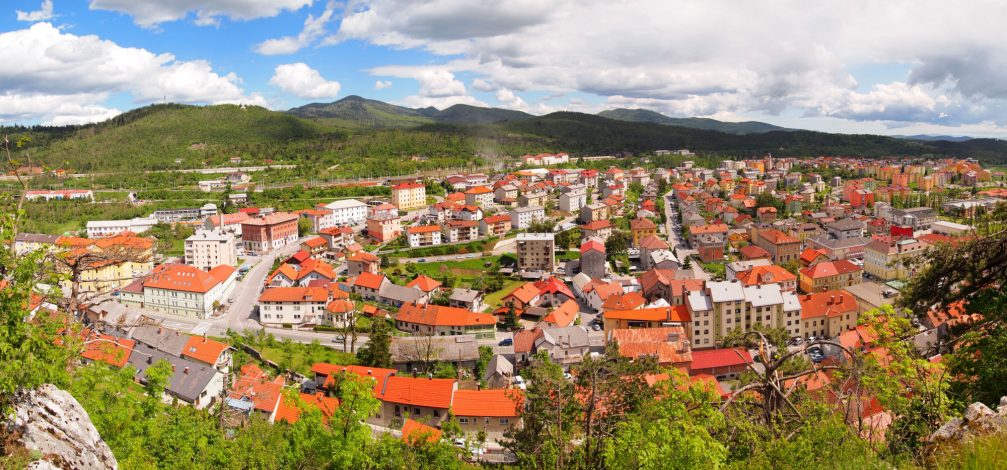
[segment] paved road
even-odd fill
[[[665,195],[666,232],[670,247],[675,250],[680,261],[684,261],[686,257],[699,254],[696,250],[690,248],[682,238],[679,227],[679,216],[677,212],[677,205],[673,197],[673,191]],[[693,276],[697,279],[711,280],[710,274],[703,270],[697,258],[695,258],[692,264]]]

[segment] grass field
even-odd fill
[[[489,307],[494,308],[499,307],[501,304],[502,298],[509,294],[525,282],[517,280],[511,280],[506,282],[501,290],[486,295],[484,301]]]
[[[500,256],[490,256],[488,257],[477,258],[458,261],[430,262],[426,263],[414,263],[410,265],[415,267],[418,273],[437,278],[442,277],[446,272],[463,279],[483,276],[490,268],[485,267],[485,263],[489,262],[495,264],[499,262]]]
[[[310,375],[311,364],[323,362],[343,365],[356,364],[356,359],[355,355],[339,351],[320,345],[291,343],[297,346],[282,345],[266,347],[261,349],[263,357],[278,364],[282,367],[297,371],[302,374]]]

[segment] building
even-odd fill
[[[692,319],[688,308],[684,305],[673,305],[675,306],[631,309],[612,309],[603,311],[604,327],[606,332],[624,329],[649,328],[658,328],[671,327],[676,325],[688,327]]]
[[[367,218],[367,229],[369,238],[379,243],[384,243],[392,240],[398,237],[402,234],[401,223],[401,218],[397,215],[378,215]]]
[[[825,228],[830,236],[837,239],[849,239],[862,237],[865,226],[864,222],[851,218],[845,218],[826,224]]]
[[[94,196],[92,190],[69,189],[67,190],[26,190],[24,193],[24,199],[28,201],[45,201],[63,200],[94,201]]]
[[[639,217],[630,221],[630,228],[633,246],[638,247],[640,246],[640,241],[646,238],[657,234],[657,225],[650,219]]]
[[[333,325],[332,315],[326,310],[330,300],[328,289],[321,287],[272,287],[264,290],[258,299],[259,313],[260,322],[265,326],[294,326],[317,325]]]
[[[752,266],[749,270],[738,272],[734,276],[746,287],[760,285],[779,284],[782,291],[788,291],[792,292],[796,290],[798,286],[798,277],[785,269],[778,265],[763,265],[759,266]]]
[[[755,285],[746,287],[738,280],[731,281],[707,282],[704,290],[690,292],[687,297],[687,304],[692,320],[692,331],[690,335],[695,348],[704,348],[715,347],[731,330],[740,329],[747,332],[756,323],[768,328],[784,328],[799,332],[800,328],[800,307],[793,292],[783,292],[778,284]]]
[[[539,271],[547,273],[554,272],[556,267],[555,254],[555,234],[551,233],[522,233],[517,235],[516,243],[517,243],[516,253],[517,257],[517,270],[524,272],[532,272]]]
[[[57,240],[55,249],[64,251],[59,254],[64,257],[64,263],[57,263],[68,267],[72,264],[80,273],[78,288],[80,293],[106,293],[128,286],[137,279],[149,273],[154,269],[153,256],[153,239],[137,237],[132,234],[126,233],[106,238],[90,239],[74,237],[61,237]],[[60,282],[64,292],[70,292],[71,286],[69,278]]]
[[[802,245],[801,241],[776,229],[758,229],[753,239],[753,243],[758,246],[769,252],[774,263],[778,264],[782,264],[799,259]]]
[[[519,389],[482,389],[478,390],[458,390],[454,392],[451,408],[452,415],[457,417],[458,423],[462,430],[469,439],[475,438],[482,433],[487,439],[496,441],[504,437],[505,432],[512,427],[520,425],[519,419],[520,413],[523,408],[523,392]]]
[[[194,235],[187,238],[184,243],[185,263],[207,271],[215,266],[221,265],[238,266],[236,244],[234,235],[220,230],[197,230]]]
[[[502,236],[511,230],[511,216],[508,214],[498,214],[493,216],[485,217],[479,221],[479,230],[481,235],[492,237],[495,236]]]
[[[290,213],[277,212],[271,214],[246,220],[242,224],[242,244],[245,252],[253,254],[265,254],[284,247],[289,244],[298,242],[298,215]]]
[[[332,211],[324,208],[318,209],[306,209],[293,212],[300,217],[311,221],[311,233],[319,233],[324,230],[332,228],[337,226],[334,220]]]
[[[811,294],[801,295],[799,299],[801,306],[802,334],[808,337],[813,336],[817,337],[832,338],[837,336],[843,332],[855,328],[858,322],[859,306],[853,295],[845,291],[827,291]]]
[[[864,262],[863,269],[868,274],[884,281],[897,280],[904,280],[915,274],[916,268],[912,264],[913,260],[926,252],[926,245],[914,239],[893,240],[875,239],[866,245],[864,252]]]
[[[820,292],[842,289],[862,282],[863,269],[845,258],[837,261],[822,262],[803,268],[799,272],[800,290],[805,293]]]
[[[594,221],[607,220],[610,216],[609,206],[600,202],[593,203],[580,208],[579,218],[582,223],[587,224]]]
[[[902,210],[896,209],[891,210],[890,215],[890,222],[895,225],[910,227],[915,231],[922,231],[929,230],[931,226],[937,219],[936,212],[933,208],[927,207],[916,207]]]
[[[422,336],[392,337],[390,348],[391,360],[392,364],[398,371],[406,373],[429,373],[437,363],[445,363],[450,364],[457,370],[466,369],[470,370],[474,369],[480,358],[479,345],[474,335],[434,336]]]
[[[495,338],[496,324],[496,318],[489,314],[479,313],[460,308],[425,304],[407,303],[402,306],[395,318],[396,327],[400,330],[416,335],[439,336],[473,335],[477,338]]]
[[[479,238],[479,222],[472,220],[452,220],[441,226],[442,238],[445,242],[452,243],[466,242],[475,240]]]
[[[126,220],[88,221],[86,225],[86,231],[89,238],[93,238],[110,237],[125,232],[130,232],[135,234],[144,233],[159,222],[151,216],[146,218],[137,218]]]
[[[604,277],[607,273],[607,258],[604,243],[598,239],[593,238],[589,238],[580,246],[580,255],[579,266],[580,272],[585,273],[593,279],[599,279]]]
[[[606,242],[613,232],[613,226],[611,222],[607,220],[595,220],[580,226],[581,234],[582,239],[596,238]]]
[[[368,215],[368,207],[366,203],[353,199],[346,199],[344,200],[338,200],[325,205],[324,207],[332,212],[332,220],[337,225],[358,225],[364,223]]]
[[[582,362],[590,353],[590,338],[585,326],[568,326],[555,328],[548,327],[540,329],[541,333],[534,341],[533,349],[540,352],[544,350],[553,362],[566,366]]]
[[[484,207],[491,205],[493,203],[494,195],[493,190],[486,186],[475,186],[465,191],[465,203],[468,205],[478,205]]]
[[[142,281],[143,295],[143,308],[165,313],[201,319],[208,319],[217,307],[222,306],[233,290],[237,271],[235,267],[226,265],[219,265],[206,272],[193,266],[177,264],[165,264],[158,267],[152,274]]]
[[[722,348],[724,349],[692,350],[692,362],[689,367],[690,375],[712,375],[718,380],[732,380],[738,378],[742,372],[746,371],[753,361],[749,352],[743,348]]]
[[[250,214],[243,212],[238,212],[231,214],[221,214],[208,217],[204,223],[203,228],[209,230],[218,230],[235,234],[239,238],[242,232],[241,228],[241,224],[251,218]]]
[[[610,341],[617,344],[620,355],[634,360],[644,358],[655,358],[660,366],[669,367],[686,368],[692,363],[691,344],[683,327],[678,325],[655,328],[637,329],[622,329],[606,330]]]
[[[528,191],[518,197],[518,207],[545,207],[548,198],[548,194],[544,191]]]
[[[18,233],[15,237],[13,244],[15,254],[19,256],[32,252],[40,250],[49,252],[55,249],[60,236],[53,235],[26,233]]]
[[[561,211],[573,213],[579,213],[581,207],[585,206],[587,202],[587,190],[580,188],[562,193],[559,197],[559,210]]]
[[[173,355],[143,343],[138,343],[129,355],[128,363],[135,369],[134,378],[141,384],[147,384],[147,370],[153,364],[163,360],[170,363],[172,372],[165,385],[162,401],[170,403],[176,399],[180,402],[185,403],[198,409],[203,409],[212,405],[216,400],[222,396],[225,386],[224,373],[212,366],[186,358]]]
[[[426,195],[426,189],[424,184],[417,182],[405,182],[392,187],[391,193],[391,202],[398,210],[406,211],[427,206]]]
[[[371,253],[364,251],[359,251],[347,257],[347,274],[352,277],[357,276],[365,271],[373,274],[378,274],[380,269],[380,261],[379,257]]]
[[[519,207],[511,210],[509,213],[511,220],[511,226],[516,229],[523,230],[528,228],[534,221],[544,220],[546,216],[544,207],[538,206],[530,206],[526,207]]]
[[[209,217],[217,214],[217,208],[215,204],[209,203],[199,208],[164,209],[155,211],[150,215],[160,223],[172,224],[182,222],[202,221]]]
[[[410,226],[406,229],[408,246],[415,248],[420,247],[440,245],[442,242],[441,227],[437,225]]]

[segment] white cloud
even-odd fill
[[[132,16],[137,24],[146,27],[185,18],[190,12],[195,13],[195,23],[199,25],[210,25],[217,24],[222,16],[235,20],[249,20],[259,18],[277,16],[282,10],[295,11],[305,6],[310,6],[314,0],[139,0],[90,0],[89,7],[95,10],[107,10],[120,12]]]
[[[37,120],[48,122],[78,122],[101,119],[118,112],[104,104],[111,95],[128,94],[139,105],[166,99],[173,102],[196,103],[240,102],[265,105],[266,101],[259,95],[246,95],[240,86],[240,80],[234,74],[220,75],[205,61],[180,61],[168,53],[156,54],[144,49],[123,47],[93,35],[81,36],[63,33],[49,23],[36,23],[27,29],[0,33],[0,49],[6,52],[6,60],[20,65],[0,69],[0,90],[4,90],[6,110],[0,110],[0,120]]]
[[[303,29],[297,36],[288,36],[267,40],[259,44],[255,48],[256,52],[265,55],[281,55],[292,54],[311,44],[326,34],[326,26],[332,18],[336,4],[329,1],[323,13],[316,18],[310,13],[305,21]]]
[[[40,10],[27,12],[19,10],[16,10],[16,16],[18,21],[29,22],[45,21],[53,18],[53,0],[43,0],[40,7]]]
[[[521,97],[516,95],[510,90],[502,88],[496,92],[496,98],[503,106],[514,109],[525,111],[528,109],[528,105]]]
[[[380,67],[370,70],[372,74],[380,76],[390,76],[400,78],[410,78],[416,80],[419,85],[418,94],[409,96],[403,99],[401,104],[412,107],[434,107],[441,109],[457,104],[464,104],[487,107],[487,104],[468,94],[464,83],[457,79],[453,73],[443,68],[437,67],[415,66],[393,66],[389,67]]]
[[[1007,47],[999,23],[975,18],[1007,18],[1007,3],[987,1],[956,4],[940,0],[893,0],[885,2],[828,0],[811,4],[797,0],[779,0],[770,8],[762,2],[739,2],[728,0],[638,0],[631,2],[584,0],[474,2],[463,0],[408,1],[404,0],[350,0],[338,30],[327,42],[355,39],[393,48],[418,48],[446,57],[443,64],[412,67],[414,79],[419,70],[439,69],[451,73],[467,72],[473,75],[472,88],[484,92],[533,90],[561,94],[578,92],[680,115],[748,114],[830,116],[846,119],[892,122],[941,119],[953,123],[1007,121]],[[867,74],[886,78],[860,85],[863,67],[901,71],[900,75]],[[371,70],[376,75],[406,68],[391,65]]]
[[[334,98],[339,94],[340,84],[335,81],[329,81],[322,77],[320,73],[302,62],[277,66],[269,83],[300,98],[307,99],[325,99]]]
[[[377,90],[381,90],[386,89],[392,87],[393,83],[389,80],[377,80],[374,85],[374,89]]]

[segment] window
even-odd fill
[[[499,422],[502,425],[508,425],[509,423],[509,419],[507,418],[501,418]]]
[[[462,424],[468,424],[469,420],[469,418],[467,417],[459,417],[459,423]]]

